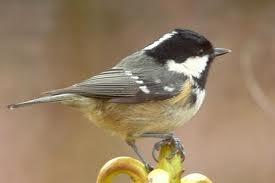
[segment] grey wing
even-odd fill
[[[138,91],[138,85],[134,82],[135,81],[128,76],[127,76],[123,68],[113,68],[109,70],[108,70],[97,75],[80,83],[74,85],[63,89],[54,90],[54,91],[47,92],[47,94],[54,95],[68,93],[73,93],[88,97],[108,98],[123,97],[130,97],[135,96]]]
[[[139,103],[154,100],[164,100],[170,98],[179,94],[186,79],[183,75],[168,72],[164,67],[160,67],[152,58],[144,56],[143,52],[137,52],[122,60],[118,65],[113,68],[82,82],[67,88],[48,92],[49,95],[54,95],[68,93],[73,93],[87,97],[102,98],[108,99],[112,102],[121,103]]]

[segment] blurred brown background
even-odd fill
[[[35,106],[14,111],[7,111],[5,104],[32,98],[47,90],[68,86],[108,68],[125,56],[145,46],[160,36],[176,27],[193,29],[203,34],[217,46],[232,49],[233,53],[217,59],[212,68],[208,82],[208,95],[202,109],[192,121],[175,132],[183,140],[187,153],[186,165],[187,173],[198,172],[208,175],[214,182],[230,183],[235,182],[275,182],[275,176],[275,107],[275,81],[275,2],[270,0],[257,1],[233,0],[206,0],[202,1],[164,0],[113,1],[103,0],[0,0],[0,75],[1,89],[0,102],[2,106],[0,112],[0,182],[11,183],[33,183],[86,183],[95,182],[98,171],[105,162],[114,157],[126,155],[135,156],[129,147],[118,138],[110,136],[94,126],[78,112],[70,108],[53,104]],[[139,143],[147,158],[151,157],[150,150],[153,141],[142,139]]]

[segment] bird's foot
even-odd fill
[[[126,141],[127,144],[132,147],[132,148],[137,155],[140,159],[144,165],[147,171],[150,172],[154,169],[154,167],[148,163],[147,162],[144,158],[142,154],[139,152],[138,148],[135,143],[135,140],[130,140]]]
[[[182,145],[180,140],[175,135],[171,134],[170,134],[166,136],[165,135],[164,139],[154,144],[153,150],[152,151],[152,155],[155,161],[158,162],[158,158],[156,156],[156,151],[160,151],[161,147],[165,145],[174,145],[175,149],[168,158],[172,158],[177,154],[179,154],[181,157],[183,162],[185,158],[185,154],[183,145]]]
[[[147,171],[150,172],[155,169],[154,168],[154,167],[148,163],[146,163],[144,164]]]

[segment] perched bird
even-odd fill
[[[203,36],[190,30],[182,29],[176,29],[164,35],[156,41],[141,50],[134,53],[121,60],[119,63],[110,69],[79,83],[66,88],[54,90],[46,93],[42,97],[16,104],[12,104],[7,107],[12,109],[33,104],[56,102],[75,107],[85,114],[97,126],[108,130],[112,133],[118,135],[130,145],[145,165],[149,166],[144,159],[138,150],[135,144],[135,139],[143,137],[152,137],[161,138],[162,140],[154,145],[154,151],[162,145],[166,143],[174,143],[179,154],[184,155],[183,148],[180,142],[172,133],[175,129],[191,119],[197,113],[201,106],[205,97],[205,86],[210,66],[215,57],[231,52],[230,50],[222,48],[214,48],[212,44]]]

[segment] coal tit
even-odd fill
[[[183,149],[178,139],[173,135],[172,131],[191,119],[199,110],[205,97],[205,86],[209,69],[215,57],[231,52],[230,50],[222,48],[214,48],[212,44],[203,36],[193,31],[184,29],[176,29],[164,35],[153,43],[121,60],[119,63],[110,69],[79,83],[66,88],[51,91],[39,98],[16,104],[7,106],[11,109],[32,104],[55,102],[64,104],[75,107],[81,111],[93,122],[98,126],[118,135],[130,145],[145,165],[146,162],[138,150],[135,144],[135,139],[143,137],[156,137],[164,139],[154,145],[154,149],[168,142],[174,142],[179,152],[183,155]]]

